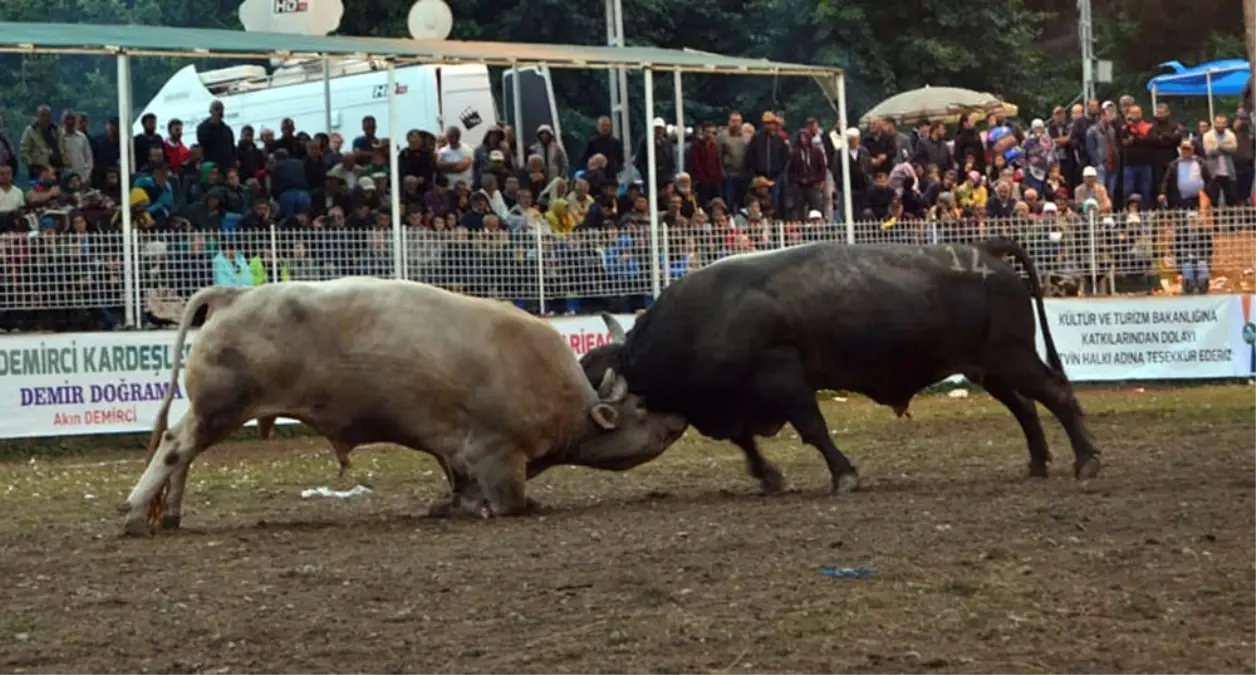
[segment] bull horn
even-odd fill
[[[605,372],[601,382],[597,388],[597,392],[599,399],[605,400],[611,395],[616,379],[616,375],[613,369],[608,368]]]
[[[611,335],[613,343],[621,343],[625,341],[626,337],[626,333],[622,326],[612,314],[608,312],[602,312],[601,317]]]
[[[611,390],[610,395],[606,398],[606,402],[611,403],[617,403],[623,401],[627,394],[628,384],[625,378],[621,375],[617,375]]]

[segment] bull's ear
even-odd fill
[[[610,405],[603,403],[598,403],[592,407],[589,414],[593,421],[606,431],[611,431],[617,428],[618,424],[618,412]]]
[[[613,342],[618,343],[624,342],[626,338],[626,333],[622,326],[612,314],[608,312],[602,312],[601,317],[612,337]]]

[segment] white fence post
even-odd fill
[[[269,230],[270,256],[269,265],[271,268],[271,282],[280,284],[281,280],[279,258],[277,230],[276,224],[271,223]]]
[[[660,226],[662,234],[661,241],[661,259],[655,261],[655,266],[656,273],[663,275],[659,282],[662,288],[668,286],[670,282],[670,231],[665,221]]]
[[[542,228],[538,227],[534,227],[537,252],[536,253],[536,269],[538,285],[537,284],[539,314],[544,316],[546,312],[546,297],[545,274],[543,255],[543,235]]]
[[[1097,284],[1098,274],[1097,259],[1098,261],[1096,241],[1097,243],[1096,229],[1097,209],[1093,209],[1089,212],[1088,221],[1089,253],[1090,273],[1092,283],[1091,288],[1091,295],[1098,295],[1098,286]]]
[[[786,228],[785,223],[782,219],[781,221],[777,221],[778,231],[779,248],[782,249],[786,248],[786,241],[785,237],[786,233]]]

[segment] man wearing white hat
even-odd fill
[[[648,165],[647,142],[653,142],[655,147],[656,183],[652,190],[652,198],[657,199],[663,187],[675,179],[676,170],[675,143],[669,140],[667,136],[667,122],[661,118],[655,117],[652,122],[652,137],[643,137],[639,144],[634,157],[634,164],[642,177],[648,180]]]

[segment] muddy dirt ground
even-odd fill
[[[115,509],[139,476],[141,451],[105,450],[52,460],[23,458],[0,464],[0,598],[0,671],[22,672],[1254,672],[1255,388],[1229,387],[1082,393],[1082,401],[1104,453],[1104,473],[1085,485],[1072,480],[1068,445],[1056,421],[1043,411],[1056,462],[1050,480],[1026,479],[1024,439],[1010,415],[986,396],[919,398],[908,421],[861,399],[823,402],[838,442],[862,471],[863,491],[832,498],[820,456],[787,432],[764,445],[793,485],[784,496],[760,497],[735,448],[690,434],[656,462],[624,475],[561,468],[534,481],[531,494],[556,511],[548,516],[496,521],[439,521],[420,517],[445,488],[433,461],[397,447],[357,452],[350,475],[338,480],[331,451],[317,438],[235,443],[210,450],[192,468],[182,531],[145,540],[122,539]],[[366,483],[374,492],[350,499],[300,498],[300,490],[323,485],[339,489]],[[824,577],[821,567],[874,567],[876,576],[860,579]]]

